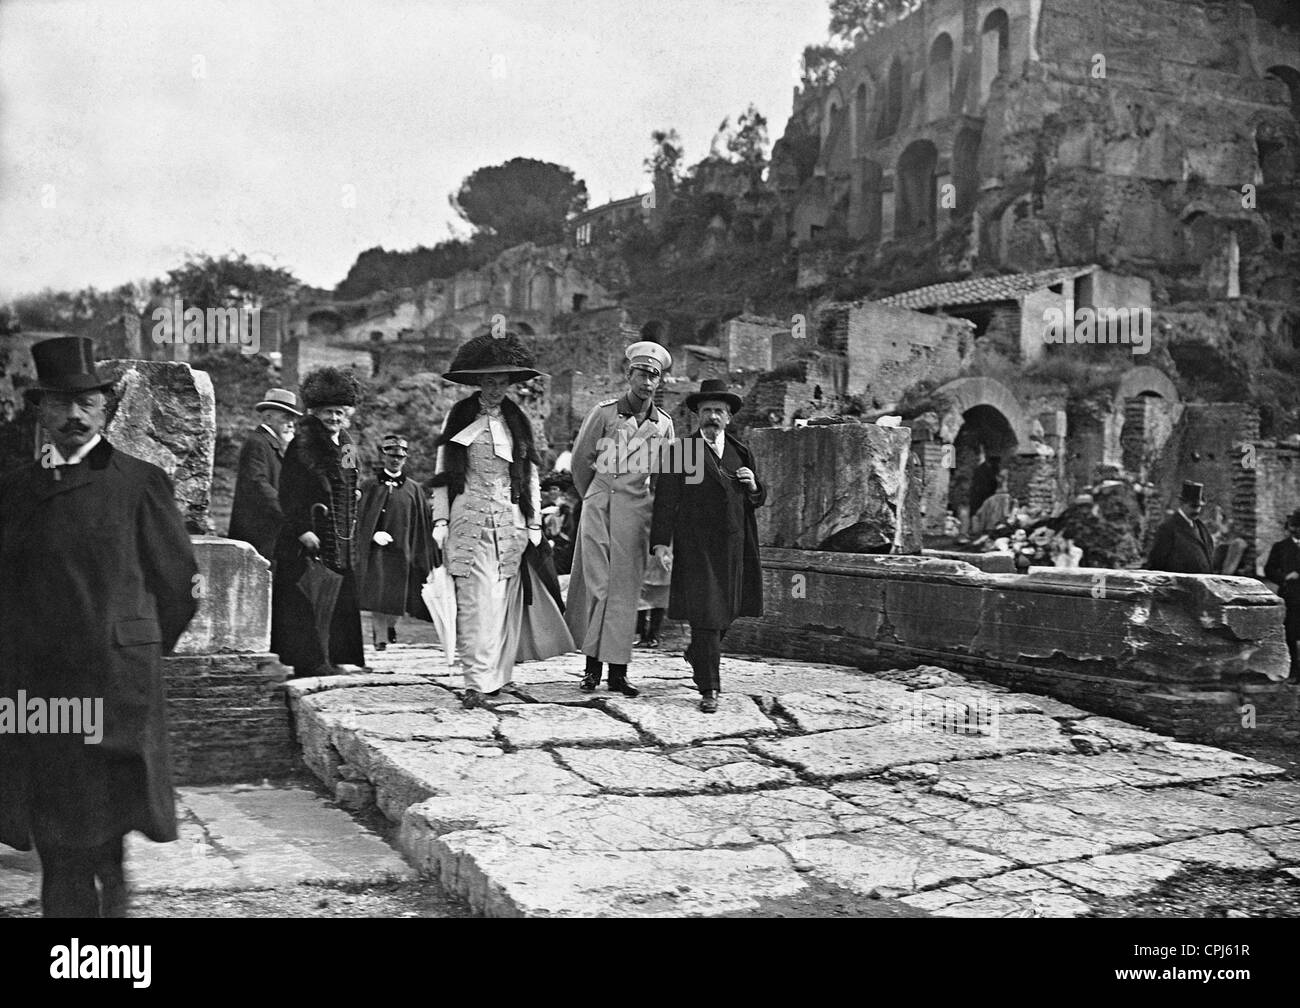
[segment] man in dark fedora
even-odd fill
[[[280,470],[285,449],[293,434],[295,421],[301,417],[294,394],[288,390],[272,387],[255,408],[260,424],[247,438],[241,449],[228,537],[250,543],[266,559],[271,560],[283,517],[278,496]]]
[[[1203,484],[1184,481],[1178,510],[1159,526],[1150,551],[1147,568],[1151,570],[1191,574],[1207,574],[1212,572],[1213,540],[1208,528],[1199,516],[1204,506]]]
[[[699,709],[707,713],[717,712],[720,685],[721,642],[735,617],[762,615],[762,578],[754,510],[765,502],[766,490],[757,479],[750,450],[725,431],[733,416],[743,403],[720,379],[707,379],[685,404],[699,416],[699,426],[662,464],[654,502],[650,541],[655,560],[672,572],[668,617],[689,622],[692,638],[686,654],[702,697]]]
[[[135,829],[158,843],[177,839],[161,659],[175,644],[196,611],[197,562],[168,478],[158,467],[117,450],[103,436],[109,382],[97,372],[91,339],[62,336],[32,345],[38,383],[26,393],[48,438],[38,461],[0,478],[0,710],[69,709],[86,713],[102,711],[102,724],[92,733],[76,731],[75,718],[19,726],[0,717],[0,841],[24,851],[35,845],[42,864],[42,905],[46,917],[124,916],[127,902],[122,839]]]
[[[1284,601],[1286,610],[1284,626],[1285,637],[1291,658],[1291,685],[1300,685],[1300,619],[1300,509],[1296,509],[1287,520],[1287,537],[1275,543],[1270,549],[1264,568],[1264,577],[1277,585],[1277,591]]]

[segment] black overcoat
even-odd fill
[[[419,484],[403,473],[395,486],[380,468],[362,487],[357,533],[357,572],[358,600],[360,609],[392,615],[409,615],[428,621],[431,617],[421,597],[421,589],[432,567],[432,538],[429,508]],[[378,530],[393,535],[393,542],[383,547],[374,544],[373,537]]]
[[[103,738],[98,744],[86,744],[81,736],[0,734],[0,842],[27,850],[31,840],[81,847],[98,845],[136,829],[158,843],[177,838],[161,658],[173,648],[196,610],[199,591],[195,555],[167,475],[153,464],[128,456],[102,439],[79,464],[52,470],[33,463],[0,478],[0,695],[14,702],[20,689],[27,698],[103,698]]]
[[[1286,604],[1285,628],[1287,641],[1300,640],[1300,578],[1286,580],[1288,574],[1295,572],[1300,573],[1300,547],[1289,537],[1276,543],[1271,547],[1264,569],[1264,577],[1278,586],[1278,592]]]
[[[1152,545],[1147,566],[1148,570],[1193,574],[1205,574],[1212,573],[1213,542],[1207,527],[1200,519],[1194,519],[1194,526],[1178,512],[1166,518],[1159,527]]]
[[[361,625],[354,575],[357,477],[356,451],[345,429],[337,446],[317,417],[309,415],[302,418],[296,436],[286,449],[280,474],[279,495],[284,521],[277,540],[273,577],[272,628],[271,650],[301,672],[313,670],[322,663],[364,665]],[[295,585],[309,562],[298,537],[309,530],[321,539],[320,558],[328,567],[345,575],[331,621],[328,656],[319,645],[311,610],[304,610]],[[318,504],[326,506],[328,513],[315,508]]]
[[[671,456],[661,461],[661,471],[656,480],[650,544],[673,546],[673,563],[668,618],[684,620],[702,628],[726,629],[737,616],[762,616],[762,574],[754,509],[766,502],[766,488],[760,479],[757,493],[749,494],[743,484],[724,474],[715,455],[698,431],[675,445]],[[734,451],[739,464],[754,470],[752,452],[728,433],[725,444]],[[683,459],[696,461],[702,468],[702,477],[694,483],[683,470]]]
[[[278,489],[282,458],[285,448],[284,442],[260,426],[249,434],[241,449],[228,536],[232,539],[249,542],[268,560],[272,558],[283,517],[279,501]]]

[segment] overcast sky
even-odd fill
[[[459,223],[446,198],[472,170],[520,155],[566,164],[587,183],[592,206],[649,188],[642,166],[654,128],[678,128],[691,164],[703,157],[723,116],[736,117],[752,100],[767,117],[772,140],[784,130],[803,45],[826,39],[827,0],[323,0],[128,0],[81,3],[58,0],[5,0],[0,5],[0,298],[41,288],[105,287],[161,275],[191,252],[239,252],[289,269],[307,283],[331,288],[365,247],[407,248],[445,239]]]

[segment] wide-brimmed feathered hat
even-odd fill
[[[308,373],[301,382],[300,389],[304,406],[308,409],[313,409],[333,406],[352,407],[356,405],[360,391],[360,385],[352,371],[334,367],[323,367]]]
[[[536,370],[531,356],[518,336],[512,332],[508,332],[500,338],[487,334],[475,337],[466,342],[458,351],[448,371],[442,376],[448,380],[460,384],[477,385],[481,376],[487,374],[509,374],[512,384],[529,380],[543,374]]]

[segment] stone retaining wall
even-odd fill
[[[858,665],[869,670],[929,662],[1055,697],[1179,736],[1228,736],[1242,732],[1265,732],[1282,739],[1300,738],[1299,690],[1286,683],[1288,660],[1282,636],[1283,605],[1265,586],[1251,579],[1108,570],[1034,568],[1026,575],[986,573],[960,561],[914,556],[875,556],[768,548],[764,550],[765,618],[737,620],[727,638],[727,650]]]

